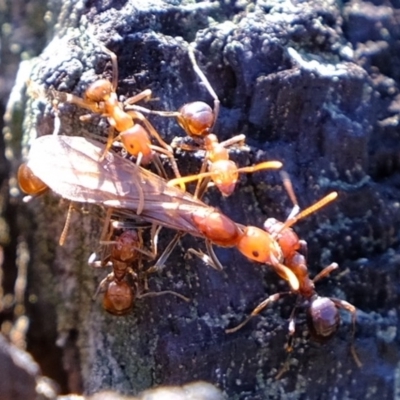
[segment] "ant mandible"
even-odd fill
[[[289,294],[294,294],[306,300],[308,321],[311,337],[318,341],[326,341],[336,333],[340,323],[339,309],[343,309],[349,312],[352,318],[352,337],[351,352],[358,367],[362,365],[354,348],[354,339],[356,316],[356,309],[352,304],[337,298],[319,296],[315,289],[315,283],[325,277],[338,268],[338,263],[332,263],[327,266],[312,279],[310,279],[306,262],[307,244],[304,240],[300,240],[296,233],[291,228],[296,222],[323,207],[337,197],[337,193],[333,192],[313,205],[301,212],[288,175],[283,173],[283,182],[294,204],[293,210],[285,222],[278,221],[274,218],[267,219],[264,224],[264,228],[276,241],[282,252],[284,265],[294,274],[297,284],[293,285],[293,274],[285,275],[285,269],[280,276],[290,282],[291,290],[288,292],[276,293],[270,296],[262,302],[251,312],[250,316],[237,326],[226,330],[227,333],[233,333],[241,328],[270,304],[277,301],[283,296]],[[290,343],[295,331],[294,310],[289,321],[289,335],[290,339],[288,349],[291,349]]]
[[[104,45],[100,44],[100,49],[110,57],[112,65],[112,80],[103,79],[99,79],[91,84],[86,90],[83,98],[71,94],[53,90],[52,93],[54,98],[58,101],[71,103],[107,118],[110,126],[108,137],[105,149],[101,159],[103,159],[115,141],[120,141],[128,153],[138,159],[138,164],[148,165],[151,161],[156,162],[156,166],[160,169],[161,164],[155,154],[160,153],[169,157],[175,176],[180,177],[179,169],[174,158],[172,148],[161,137],[156,130],[143,114],[136,110],[127,110],[126,107],[139,101],[149,99],[152,93],[149,88],[121,103],[118,99],[116,91],[118,82],[118,70],[117,57],[111,50],[107,49]],[[152,145],[149,135],[150,134],[161,146]],[[89,116],[82,116],[80,120],[85,120]],[[118,136],[114,137],[114,130],[118,132]]]

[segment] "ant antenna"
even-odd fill
[[[280,175],[282,180],[283,185],[293,205],[293,209],[292,210],[287,218],[287,220],[294,218],[299,212],[300,210],[299,204],[293,188],[292,182],[289,175],[286,171],[280,171]]]
[[[332,192],[314,204],[302,211],[298,214],[285,222],[280,230],[281,231],[286,228],[288,228],[295,224],[299,220],[304,218],[322,208],[334,200],[338,197],[338,193],[336,192]]]
[[[218,117],[220,105],[220,102],[216,93],[209,82],[205,75],[201,70],[199,67],[194,54],[194,46],[192,42],[188,47],[188,55],[192,64],[194,70],[201,80],[201,81],[204,85],[214,100],[214,124]],[[213,127],[212,125],[211,130]]]
[[[59,239],[59,245],[62,246],[64,245],[68,232],[72,215],[73,207],[73,206],[72,202],[70,202],[64,227]]]
[[[281,178],[284,186],[294,206],[292,210],[284,223],[279,231],[282,232],[286,228],[292,227],[295,223],[322,208],[334,200],[338,197],[338,192],[332,192],[320,200],[304,210],[300,212],[300,207],[296,196],[293,187],[292,182],[289,175],[286,171],[280,171]]]

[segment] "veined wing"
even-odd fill
[[[104,150],[103,145],[94,141],[79,137],[60,136],[48,135],[35,140],[30,150],[28,166],[36,176],[40,179],[53,191],[62,197],[72,201],[100,204],[109,207],[126,210],[135,213],[139,205],[141,191],[143,195],[144,204],[140,216],[151,221],[173,229],[185,231],[196,236],[202,236],[193,221],[192,214],[201,215],[206,215],[215,210],[188,193],[177,188],[168,186],[165,180],[149,171],[142,168],[114,153],[108,152],[102,161],[99,161]]]

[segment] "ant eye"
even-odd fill
[[[259,253],[258,251],[253,251],[252,253],[255,259],[258,259],[260,254]]]

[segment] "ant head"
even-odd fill
[[[41,193],[47,189],[47,185],[37,177],[33,174],[32,170],[27,166],[29,165],[25,164],[21,164],[18,170],[17,177],[20,188],[24,193],[31,195],[36,195]]]
[[[122,233],[117,239],[112,249],[112,258],[118,260],[122,262],[126,262],[133,261],[137,256],[137,249],[140,245],[139,237],[136,231],[131,230],[127,230]]]
[[[223,196],[228,196],[232,194],[235,188],[239,175],[239,173],[236,165],[233,161],[229,160],[219,160],[212,163],[209,168],[209,172],[214,173],[212,176],[212,179],[214,183],[221,192]]]
[[[308,310],[308,323],[311,336],[315,341],[323,342],[330,339],[336,332],[340,323],[340,317],[338,309],[333,301],[326,297],[315,296],[310,302],[310,306]]]
[[[103,308],[108,312],[114,315],[125,315],[132,309],[134,300],[134,293],[132,287],[125,281],[118,281],[114,280],[109,283],[103,298]]]
[[[214,110],[207,104],[200,101],[190,103],[186,104],[180,108],[179,112],[180,114],[177,119],[180,126],[185,130],[188,135],[193,136],[206,136],[209,132],[213,125],[215,120]]]
[[[282,259],[282,252],[277,242],[273,239],[269,233],[259,228],[251,226],[246,226],[237,246],[237,249],[244,255],[251,260],[262,263],[275,264],[274,260],[281,261]]]
[[[105,101],[113,91],[113,88],[111,82],[106,79],[101,79],[94,82],[86,89],[85,93],[85,97],[86,99],[94,102],[98,102]]]

